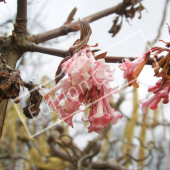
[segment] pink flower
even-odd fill
[[[142,105],[142,111],[145,113],[147,113],[148,107],[153,110],[157,109],[157,107],[160,101],[162,101],[163,104],[167,104],[169,101],[170,83],[169,68],[169,64],[170,58],[169,60],[170,54],[170,50],[167,48],[159,47],[155,46],[157,47],[152,47],[150,50],[150,52],[154,54],[155,60],[156,61],[152,63],[152,66],[154,70],[155,74],[156,77],[160,77],[162,78],[158,80],[155,85],[149,87],[148,92],[153,92],[154,94],[151,98],[143,100],[140,101]],[[160,53],[164,52],[165,51],[169,53],[163,57],[158,61],[157,60]],[[161,40],[161,41],[165,42],[162,40]]]
[[[104,59],[95,60],[95,58],[93,54],[90,50],[89,46],[87,46],[75,53],[72,58],[71,58],[62,64],[62,71],[69,76],[62,80],[54,87],[44,94],[44,98],[48,101],[48,105],[52,108],[57,112],[58,112],[62,115],[59,117],[65,121],[68,124],[73,127],[72,119],[74,115],[80,111],[80,106],[84,105],[90,109],[88,118],[81,120],[90,122],[90,126],[88,127],[89,133],[94,131],[98,133],[102,131],[109,123],[113,124],[117,123],[118,119],[122,117],[120,113],[111,108],[109,104],[109,100],[111,99],[112,95],[118,92],[117,87],[112,89],[108,83],[114,80],[113,75],[113,71],[111,71],[109,65],[106,64]],[[54,100],[49,99],[49,95],[50,96],[61,89],[61,93],[58,95],[56,95]]]
[[[88,127],[89,131],[88,131],[89,133],[94,131],[98,133],[102,131],[105,127],[107,125],[110,123],[112,124],[116,124],[120,118],[124,117],[118,112],[112,108],[111,107],[108,101],[108,97],[104,97],[104,98],[101,97],[97,99],[98,101],[94,104],[89,107],[89,114],[88,118],[82,118],[82,121],[86,122],[88,121],[90,122],[90,126]],[[104,96],[103,91],[102,89],[99,94],[99,96]]]
[[[142,105],[142,110],[144,113],[148,113],[147,108],[148,110],[148,107],[153,110],[157,109],[157,107],[160,101],[161,101],[161,99],[163,104],[167,104],[169,101],[170,84],[170,81],[166,82],[165,86],[161,86],[162,79],[161,81],[161,79],[157,81],[156,85],[152,86],[150,86],[148,90],[149,92],[153,92],[154,94],[151,98],[142,100],[140,102]]]
[[[60,107],[61,119],[63,119],[65,123],[69,124],[72,128],[73,126],[72,119],[75,114],[76,111],[80,109],[79,108],[81,104],[81,103],[75,100],[72,100],[74,99],[68,97],[66,102],[62,105]]]
[[[145,65],[147,61],[150,54],[149,50],[148,52],[147,52],[140,57],[136,59],[133,61],[132,62],[127,59],[125,59],[125,62],[123,64],[119,65],[119,68],[123,71],[124,71],[123,77],[128,80],[129,86],[131,86],[131,85],[135,87],[136,88],[140,87],[139,86],[137,82],[136,83],[137,79],[137,78]]]

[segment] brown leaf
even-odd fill
[[[130,9],[125,11],[125,17],[128,18],[129,18],[133,19],[135,15],[136,11],[136,9],[132,6]]]
[[[85,46],[86,46],[92,32],[90,27],[87,21],[83,20],[82,22],[80,19],[79,23],[80,21],[80,31],[81,33],[80,40],[77,40],[72,47],[69,48],[69,52],[72,54],[73,54],[78,51]]]
[[[105,52],[96,56],[95,57],[96,60],[105,58],[107,54],[107,52]]]
[[[109,33],[110,33],[114,34],[111,36],[115,36],[120,30],[122,25],[122,19],[119,25],[118,22],[119,16],[115,18],[113,22],[113,25],[109,31]]]
[[[135,17],[135,13],[138,12],[139,12],[140,16],[139,17],[140,20],[141,16],[141,11],[146,8],[144,8],[144,7],[139,0],[124,0],[122,4],[117,11],[117,12],[115,13],[119,15],[114,19],[113,24],[113,25],[109,31],[109,33],[110,33],[114,34],[111,36],[115,36],[120,30],[122,25],[123,18],[124,16],[127,20],[128,22],[128,18],[133,19]],[[119,16],[123,17],[122,18],[121,22],[119,25],[118,22]],[[138,6],[136,8],[136,5],[140,5]]]
[[[136,11],[138,11],[140,15],[139,18],[140,20],[142,15],[141,11],[145,9],[145,7],[141,4],[140,6],[136,8]]]
[[[20,76],[20,72],[17,70],[12,71],[14,72],[9,73],[5,72],[1,72],[0,77],[0,102],[1,102],[5,99],[10,99],[10,98],[14,99],[18,97],[19,95],[20,89],[20,85],[22,80]],[[19,100],[16,101],[19,102]]]
[[[33,90],[30,95],[30,96],[27,100],[27,106],[23,108],[23,113],[24,111],[25,116],[31,119],[35,116],[37,116],[39,114],[40,110],[39,108],[43,97],[41,95],[39,92],[39,88],[38,90],[37,85],[33,84],[34,83],[30,81],[29,83],[25,83],[24,81],[24,85],[27,89],[28,87],[29,92],[31,90]],[[36,88],[35,89],[35,90],[32,89]]]

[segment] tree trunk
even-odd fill
[[[11,48],[9,45],[7,49],[4,45],[4,47],[2,47],[1,52],[2,57],[4,58],[7,64],[8,65],[12,68],[15,68],[16,64],[18,60],[22,54],[21,52],[11,49]],[[0,137],[1,139],[3,128],[3,127],[5,119],[7,106],[8,102],[8,100],[5,100],[1,102],[0,105]]]

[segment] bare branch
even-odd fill
[[[105,61],[108,63],[120,63],[124,62],[124,61],[126,58],[132,61],[138,58],[139,57],[128,57],[114,56],[106,56]],[[155,61],[151,58],[150,58],[147,63],[147,65],[152,65],[152,61],[153,62]]]
[[[17,3],[17,18],[27,19],[27,0],[18,0]]]
[[[31,43],[31,45],[30,43],[27,47],[27,51],[34,52],[38,52],[51,55],[63,57],[65,58],[68,54],[68,51],[58,49],[48,48],[36,45],[36,44]]]
[[[92,162],[91,168],[94,169],[106,169],[119,170],[117,169],[122,170],[127,170],[127,168],[123,167],[123,166],[116,162]],[[56,156],[64,160],[68,161],[72,163],[72,162],[66,152],[62,150],[57,147],[55,146],[57,145],[51,145],[53,150],[53,156]],[[89,163],[85,162],[84,161],[83,166],[87,167],[89,165],[87,164]]]
[[[27,0],[18,0],[17,3],[17,9],[16,22],[16,26],[14,23],[14,31],[17,32],[22,32],[26,33],[27,25]]]
[[[105,136],[105,132],[108,132],[110,129],[110,127],[106,127],[105,130],[106,128],[108,129],[104,131],[100,137],[95,138],[95,144],[97,145],[93,145],[92,150],[93,150],[92,153],[85,153],[80,150],[72,141],[71,143],[73,144],[70,144],[70,142],[65,146],[67,147],[71,147],[69,146],[71,145],[79,150],[79,152],[83,152],[81,153],[81,157],[79,157],[73,162],[73,158],[75,157],[70,157],[66,151],[64,150],[63,149],[64,146],[60,136],[64,136],[59,134],[61,133],[57,130],[57,129],[50,134],[49,137],[49,142],[51,150],[51,156],[55,156],[60,158],[73,164],[73,166],[75,161],[77,162],[76,166],[78,165],[77,169],[78,168],[79,169],[81,165],[85,167],[89,167],[89,163],[90,163],[91,169],[103,169],[122,170],[126,170],[128,169],[124,167],[115,161],[116,162],[111,162],[93,161],[91,162],[86,160],[89,159],[90,159],[98,153],[100,149],[100,144],[97,144],[97,142]],[[62,145],[62,149],[60,148]],[[70,136],[66,135],[67,136],[69,137]],[[73,139],[72,138],[72,137],[69,138]],[[74,151],[73,154],[74,156]],[[59,139],[61,140],[58,140]],[[84,155],[86,156],[83,156]]]
[[[64,50],[50,48],[42,47],[33,43],[29,44],[27,47],[27,51],[32,52],[38,52],[51,55],[57,56],[65,58],[69,54],[68,51]],[[109,63],[122,63],[126,58],[132,61],[136,59],[138,58],[136,57],[127,57],[129,56],[125,57],[126,56],[122,57],[124,56],[120,57],[122,56],[106,56],[105,59],[106,62]],[[148,65],[152,65],[152,61],[153,62],[155,61],[151,58],[150,58],[147,63]]]
[[[74,22],[70,24],[64,25],[58,28],[42,33],[38,34],[33,36],[33,42],[37,43],[36,44],[44,42],[49,40],[60,36],[67,35],[68,33],[78,31],[80,29],[79,24],[79,22],[77,21],[75,22]],[[123,3],[119,3],[119,4],[115,6],[98,12],[84,18],[82,19],[84,20],[88,20],[90,23],[104,17],[112,14],[117,12],[120,8],[122,4]]]

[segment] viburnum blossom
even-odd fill
[[[91,123],[88,129],[89,133],[93,131],[99,133],[109,124],[115,124],[119,119],[123,117],[119,112],[115,110],[110,106],[109,102],[112,98],[112,95],[118,92],[118,87],[112,88],[109,83],[114,80],[113,75],[114,71],[111,70],[109,65],[105,64],[105,59],[106,53],[101,54],[97,56],[92,52],[89,45],[87,45],[88,40],[91,34],[91,30],[89,24],[85,21],[80,21],[80,26],[81,34],[80,39],[76,41],[72,47],[70,47],[69,52],[70,56],[63,60],[60,64],[56,74],[56,85],[52,88],[46,92],[42,91],[42,96],[43,94],[45,100],[51,108],[61,115],[60,118],[66,123],[73,127],[73,123],[72,120],[75,114],[79,112],[86,112],[88,109],[88,116],[86,119],[83,115],[82,121]],[[50,98],[55,92],[59,93],[53,100]],[[61,80],[63,77],[63,75],[67,75],[68,77]],[[87,109],[82,109],[84,107]]]
[[[89,108],[89,116],[86,118],[83,117],[82,120],[85,122],[90,122],[90,126],[88,128],[89,132],[101,132],[106,125],[110,123],[115,124],[122,115],[110,106],[109,101],[112,97],[112,93],[113,94],[118,92],[117,87],[112,89],[108,83],[114,80],[113,75],[113,71],[111,71],[109,65],[106,64],[104,59],[95,60],[93,53],[91,51],[89,46],[87,46],[75,53],[72,58],[71,58],[62,64],[62,71],[69,77],[62,80],[58,84],[45,94],[45,97],[48,102],[49,106],[53,108],[56,112],[60,112],[62,119],[71,126],[73,127],[72,118],[77,112],[81,111],[80,106],[84,105]],[[56,96],[54,100],[50,100],[48,96],[59,90],[62,90],[60,94]]]
[[[124,64],[119,65],[119,68],[123,71],[124,71],[123,77],[128,80],[128,82],[129,86],[133,86],[136,88],[140,87],[139,86],[136,81],[137,81],[137,78],[145,65],[150,57],[150,54],[153,54],[154,58],[153,56],[154,61],[152,64],[155,74],[154,76],[161,78],[157,81],[156,85],[152,86],[149,87],[148,92],[153,92],[154,94],[151,98],[142,100],[139,101],[142,105],[142,111],[146,114],[149,106],[151,110],[155,110],[157,107],[159,102],[162,101],[163,104],[167,104],[169,102],[170,82],[170,69],[169,65],[170,61],[170,49],[156,46],[154,47],[153,47],[147,52],[140,57],[133,61],[132,62],[127,59],[126,58]],[[163,52],[169,52],[165,56],[159,59],[157,56]],[[166,44],[166,48],[170,46],[170,43],[162,40],[158,40]],[[170,34],[170,28],[168,24],[168,29]]]
[[[153,110],[157,109],[158,104],[162,99],[162,103],[165,104],[167,104],[169,101],[170,85],[170,81],[167,81],[165,85],[162,87],[161,85],[162,79],[161,79],[156,82],[156,85],[150,86],[148,90],[148,92],[153,92],[154,94],[151,98],[147,99],[140,100],[140,102],[142,105],[142,110],[144,113],[148,113],[147,108],[148,110],[148,107]]]
[[[154,55],[156,61],[158,58],[158,54],[159,54],[165,51],[169,53],[168,54],[159,60],[152,63],[152,67],[154,68],[155,76],[158,77],[162,77],[156,83],[156,85],[152,86],[149,87],[148,92],[153,92],[154,94],[151,98],[142,100],[140,101],[142,105],[142,110],[144,113],[148,113],[147,112],[148,107],[153,110],[157,109],[157,107],[160,101],[162,100],[162,103],[165,104],[169,103],[170,82],[169,70],[170,52],[168,48],[156,47],[152,47],[150,50],[152,54],[154,51]]]
[[[110,106],[107,99],[105,98],[104,98],[98,102],[97,103],[90,106],[90,109],[88,118],[84,118],[83,116],[82,120],[85,122],[90,122],[90,126],[88,127],[89,131],[89,132],[93,132],[93,131],[97,132],[101,132],[104,127],[108,124],[110,123],[112,124],[116,124],[118,120],[118,119],[123,117],[120,113],[110,107]]]
[[[128,80],[128,83],[130,87],[131,85],[135,87],[136,88],[140,87],[139,86],[137,82],[137,79],[140,73],[147,62],[150,55],[150,51],[149,51],[147,52],[140,57],[139,57],[133,61],[132,62],[127,59],[125,59],[125,63],[124,61],[120,66],[119,64],[119,68],[123,71],[124,71],[123,77]]]

